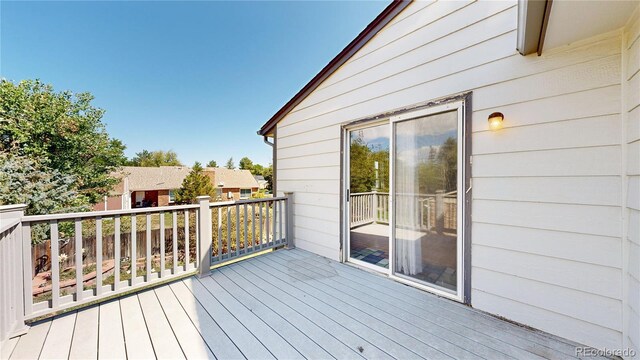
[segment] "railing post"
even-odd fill
[[[294,204],[294,192],[286,192],[283,194],[287,197],[286,204],[286,244],[285,249],[295,249],[294,223],[294,214],[293,210]]]
[[[27,205],[22,204],[16,205],[0,206],[0,229],[4,234],[0,235],[0,250],[0,261],[4,266],[0,267],[4,272],[0,277],[0,282],[3,287],[0,303],[0,347],[7,339],[24,334],[28,329],[24,321],[25,315],[24,299],[26,276],[31,281],[31,272],[25,273],[25,262],[24,248],[30,249],[31,245],[24,246],[22,232],[22,218]],[[32,254],[28,253],[29,259]]]
[[[198,223],[199,245],[198,243],[200,258],[198,261],[198,276],[203,277],[208,276],[210,273],[212,250],[212,217],[210,207],[210,196],[198,196],[197,198],[199,206],[198,217]]]
[[[436,190],[435,193],[436,195],[435,200],[435,204],[436,230],[438,234],[442,234],[444,227],[444,198],[445,190]]]
[[[376,223],[378,222],[378,194],[377,190],[374,190],[373,192],[372,199],[373,197],[372,204],[372,208],[373,213],[372,214],[373,222]]]

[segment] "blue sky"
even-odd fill
[[[131,156],[142,150],[174,150],[185,164],[213,159],[221,166],[232,155],[236,162],[245,155],[256,162],[267,164],[271,159],[270,149],[255,132],[267,120],[367,25],[387,5],[387,1],[311,2],[244,2],[93,2],[13,2],[1,1],[0,6],[0,76],[13,81],[37,78],[53,85],[56,90],[88,91],[95,95],[95,105],[106,110],[104,121],[111,136],[121,139],[127,146],[126,155]]]

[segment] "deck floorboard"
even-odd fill
[[[430,294],[358,268],[336,262],[302,250],[283,250],[254,257],[212,271],[211,275],[201,278],[191,277],[34,323],[25,335],[10,340],[2,350],[2,358],[21,359],[50,359],[54,358],[101,359],[141,358],[186,359],[414,359],[574,359],[576,343],[503,321],[463,305]]]

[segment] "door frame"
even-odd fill
[[[356,259],[350,258],[350,218],[351,212],[349,199],[350,195],[349,183],[350,177],[350,132],[382,125],[390,125],[389,117],[382,119],[377,119],[343,126],[342,134],[343,139],[342,143],[343,159],[342,179],[341,192],[343,194],[341,202],[341,206],[344,211],[341,220],[345,230],[343,237],[344,241],[343,254],[344,262],[352,263],[356,265],[388,276],[391,275],[391,263],[389,263],[389,267],[385,268]],[[388,254],[391,258],[391,253]]]
[[[341,149],[340,210],[341,227],[340,246],[341,261],[361,268],[370,269],[383,274],[396,281],[467,304],[471,304],[471,250],[472,208],[471,203],[473,195],[472,178],[472,92],[466,92],[421,103],[353,121],[342,124],[341,129]],[[462,270],[458,276],[461,277],[457,295],[442,291],[410,281],[392,274],[393,265],[393,244],[391,243],[393,227],[391,223],[393,211],[389,214],[390,226],[389,243],[390,257],[389,268],[380,270],[377,266],[353,259],[349,259],[349,234],[350,230],[349,221],[350,212],[349,205],[346,199],[349,179],[349,131],[381,124],[388,123],[390,127],[390,153],[392,150],[393,128],[390,121],[392,117],[399,117],[436,107],[458,102],[459,115],[463,118],[459,121],[462,144],[463,156],[458,158],[459,176],[462,176],[463,190],[459,192],[458,201],[462,197],[462,207],[463,211],[459,211],[458,218],[462,217],[462,246],[457,249],[461,253],[462,259],[458,267],[462,266]],[[390,186],[393,181],[391,158],[390,154]],[[388,209],[393,210],[393,206],[391,202]],[[390,202],[392,197],[390,187]]]

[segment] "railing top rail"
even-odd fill
[[[9,212],[23,210],[28,206],[25,204],[12,204],[10,205],[0,205],[0,213],[7,212]]]
[[[118,215],[123,215],[125,216],[133,214],[158,213],[179,210],[196,209],[200,206],[196,204],[189,204],[185,205],[181,205],[157,207],[151,207],[130,209],[99,211],[53,214],[24,216],[22,219],[23,222],[38,222],[54,220],[66,220],[80,218],[110,217]]]
[[[288,199],[285,195],[280,197],[274,197],[268,198],[254,199],[240,200],[234,201],[212,202],[211,202],[209,206],[212,207],[219,207],[232,205],[239,204],[257,203],[262,202],[276,201]]]
[[[21,223],[21,220],[18,218],[13,219],[3,220],[0,224],[0,234],[15,227]],[[3,237],[0,237],[1,241]]]

